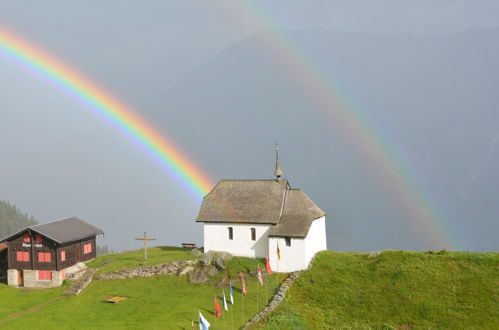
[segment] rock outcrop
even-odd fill
[[[192,265],[196,263],[196,260],[184,260],[180,261],[177,261],[166,264],[162,264],[149,266],[142,266],[138,268],[133,269],[129,269],[112,272],[104,274],[98,274],[94,276],[94,280],[110,280],[130,278],[139,278],[148,277],[161,274],[176,274],[179,270],[181,268],[187,265]]]

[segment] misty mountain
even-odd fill
[[[0,240],[24,228],[38,223],[32,216],[27,214],[23,212],[15,206],[5,201],[0,201]]]
[[[427,37],[400,35],[392,37],[312,29],[301,31],[264,31],[232,45],[210,61],[184,78],[180,83],[156,96],[163,101],[161,108],[151,108],[149,115],[159,127],[177,138],[178,144],[196,152],[195,161],[210,169],[216,178],[271,178],[273,169],[273,145],[276,140],[281,146],[281,158],[284,175],[294,187],[302,188],[328,215],[329,248],[345,250],[370,250],[388,248],[423,249],[443,247],[429,246],[411,232],[406,215],[396,203],[396,198],[386,192],[384,178],[371,168],[369,161],[355,153],[351,147],[357,141],[347,141],[310,91],[307,82],[298,69],[288,66],[286,55],[263,45],[277,34],[286,38],[291,46],[285,51],[302,53],[304,69],[317,71],[341,98],[348,101],[348,111],[365,120],[393,156],[393,161],[406,169],[405,175],[432,206],[438,205],[437,210],[444,227],[454,227],[455,231],[446,233],[463,249],[486,250],[497,248],[490,226],[497,226],[499,186],[499,158],[494,150],[490,156],[490,144],[499,132],[499,29],[475,29],[444,37]],[[481,173],[470,183],[470,178],[479,168]],[[253,159],[269,159],[263,164]],[[480,166],[488,156],[487,164]]]

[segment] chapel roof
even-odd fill
[[[6,241],[22,232],[23,232],[29,229],[42,235],[60,244],[82,239],[100,234],[104,234],[102,230],[92,225],[77,217],[72,217],[65,219],[36,225],[25,228],[10,236],[3,240]]]
[[[280,236],[305,237],[313,221],[325,215],[325,212],[318,207],[301,189],[291,189],[287,180],[221,180],[204,198],[196,222],[225,223],[270,224],[275,225],[271,230],[268,236]]]

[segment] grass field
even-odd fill
[[[238,328],[257,313],[257,287],[258,289],[258,308],[262,309],[275,290],[279,282],[285,278],[284,274],[270,276],[267,287],[258,283],[256,277],[245,276],[248,294],[242,302],[241,284],[237,277],[238,273],[256,269],[257,262],[264,266],[263,261],[245,258],[233,258],[227,265],[227,270],[218,274],[205,284],[195,285],[188,282],[187,276],[179,277],[172,275],[160,275],[147,278],[106,281],[93,281],[80,296],[72,296],[60,301],[12,320],[1,321],[3,317],[61,295],[63,289],[30,291],[23,296],[20,289],[2,288],[9,292],[10,298],[24,301],[24,305],[20,304],[3,313],[0,318],[0,329],[31,328],[35,325],[37,329],[160,329],[191,329],[191,319],[197,324],[199,310],[212,323],[212,329],[223,329]],[[235,305],[229,305],[230,312],[224,312],[221,319],[216,319],[214,315],[214,296],[222,297],[222,289],[218,284],[229,275],[233,278],[234,295]],[[113,266],[137,265],[130,254],[126,253],[122,255],[112,255],[100,257],[93,262],[95,266],[110,258],[118,260]],[[102,301],[113,296],[124,296],[128,299],[117,304],[110,304]],[[171,254],[172,260],[178,260],[178,250],[164,249],[154,252]],[[159,256],[151,257],[150,262],[157,258],[163,263],[166,259]],[[227,300],[229,294],[227,282],[225,289]],[[141,254],[136,262],[140,263]]]
[[[448,252],[435,253],[392,251],[383,252],[381,256],[369,259],[366,254],[352,253],[338,253],[327,251],[318,255],[311,270],[305,271],[288,292],[286,299],[265,322],[253,328],[290,329],[499,329],[499,253],[482,253]]]

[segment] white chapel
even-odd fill
[[[289,272],[306,269],[313,256],[319,251],[327,249],[326,238],[325,214],[301,189],[292,189],[288,181],[280,178],[282,174],[279,164],[278,155],[278,148],[276,148],[276,179],[266,180],[221,180],[204,198],[196,222],[202,222],[204,227],[204,251],[226,251],[236,256],[255,258],[264,258],[268,255],[273,272]],[[278,259],[277,248],[281,254]]]

